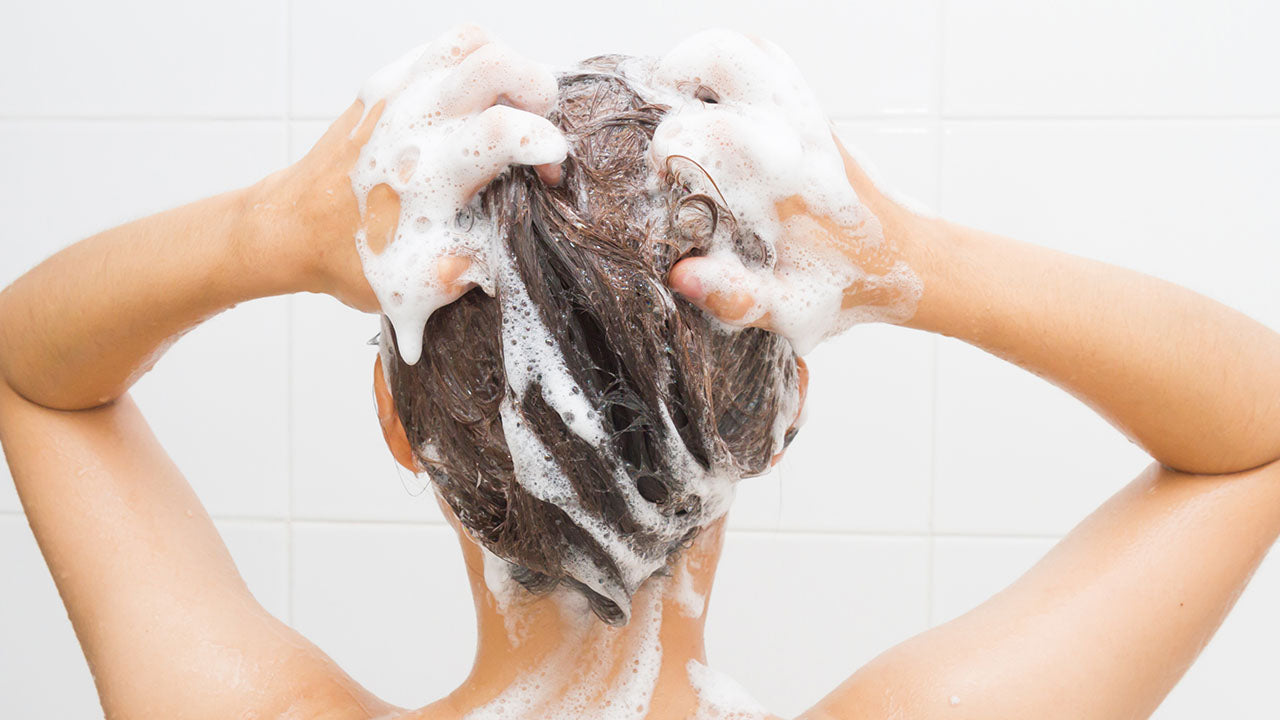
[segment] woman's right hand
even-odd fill
[[[477,27],[467,25],[452,30],[376,74],[368,83],[379,97],[357,100],[340,116],[302,159],[253,187],[249,210],[264,256],[276,260],[289,278],[287,290],[326,293],[357,309],[377,313],[381,306],[365,275],[357,245],[356,235],[363,230],[370,252],[381,253],[394,238],[400,218],[400,194],[387,184],[379,184],[368,192],[362,216],[351,178],[364,147],[386,116],[387,107],[406,87],[395,83],[398,76],[409,84],[425,81],[441,85],[437,106],[412,108],[413,114],[439,117],[434,127],[422,127],[413,131],[426,142],[458,155],[463,144],[487,140],[488,154],[477,163],[463,166],[423,154],[416,171],[451,195],[454,214],[481,188],[512,164],[535,164],[544,182],[558,183],[563,152],[556,159],[554,147],[561,134],[542,115],[554,108],[557,81],[548,69],[521,57]],[[442,286],[456,299],[472,285],[459,279],[472,263],[469,257],[442,255],[434,260],[434,277],[424,277],[421,282]],[[464,121],[450,133],[439,129],[450,121]],[[448,223],[453,217],[439,217],[431,220]]]
[[[765,263],[746,260],[731,247],[713,248],[705,255],[683,259],[672,269],[668,280],[673,289],[730,325],[761,327],[789,337],[800,353],[854,323],[873,321],[902,322],[910,317],[921,292],[919,281],[906,262],[898,237],[903,221],[913,217],[878,193],[834,137],[824,113],[791,60],[773,43],[727,31],[710,31],[693,36],[661,58],[654,73],[654,84],[682,97],[654,134],[653,155],[658,166],[669,170],[676,159],[690,160],[714,179],[708,194],[719,193],[747,234],[754,233],[773,248]]]

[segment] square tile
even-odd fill
[[[1273,69],[1280,65],[1280,48],[1272,31],[1280,22],[1280,6],[1265,0],[1227,0],[1211,3],[1154,3],[1143,0],[1089,0],[1067,3],[1028,3],[1015,0],[951,0],[944,3],[944,109],[946,115],[1035,116],[1259,115],[1280,113],[1280,85],[1275,84]]]
[[[742,479],[735,485],[735,496],[728,514],[728,527],[732,529],[777,530],[780,526],[783,491],[783,468],[776,466],[763,476]]]
[[[366,77],[405,52],[463,21],[477,22],[522,51],[559,66],[602,53],[661,54],[683,37],[706,27],[728,25],[742,31],[766,35],[792,54],[832,117],[891,114],[922,114],[932,111],[937,90],[938,0],[909,0],[887,4],[860,0],[844,3],[803,0],[785,7],[763,0],[648,6],[642,11],[579,0],[568,0],[550,14],[544,7],[508,0],[477,6],[435,6],[400,0],[383,0],[355,5],[326,0],[293,6],[292,112],[301,117],[331,117],[351,102]]]
[[[277,618],[287,623],[289,619],[289,533],[285,521],[216,520],[215,524],[234,561],[241,576],[259,604]]]
[[[929,527],[929,499],[932,456],[935,340],[929,335],[886,325],[859,326],[819,346],[807,358],[811,377],[805,423],[782,461],[782,527],[794,530],[885,532],[926,532]]]
[[[285,97],[284,3],[237,0],[194,5],[152,0],[130,0],[120,3],[94,3],[71,0],[49,0],[10,6],[0,30],[0,85],[7,90],[0,102],[0,114],[30,116],[265,116],[283,113]]]
[[[462,682],[470,670],[475,648],[474,610],[457,537],[449,526],[378,525],[295,522],[293,527],[294,557],[293,577],[294,591],[293,625],[375,695],[401,707],[417,707],[446,695]]]
[[[1166,121],[1144,122],[965,123],[946,129],[942,177],[942,207],[945,217],[1028,241],[1130,267],[1188,286],[1280,328],[1280,293],[1276,293],[1273,268],[1280,265],[1280,218],[1272,209],[1280,184],[1280,121]]]
[[[395,462],[382,437],[373,396],[373,370],[378,351],[366,342],[379,331],[378,318],[353,310],[326,296],[298,295],[293,297],[293,349],[289,374],[293,417],[292,431],[293,515],[305,519],[442,520],[433,492],[425,491],[412,475]]]
[[[707,630],[707,657],[711,666],[730,675],[773,712],[790,718],[814,704],[876,654],[926,628],[927,540],[923,538],[888,538],[729,531],[710,603]]]
[[[936,472],[934,499],[934,530],[943,533],[997,534],[1063,534],[1139,473],[1151,459],[1082,403],[1040,378],[954,339],[941,339],[938,361]]]
[[[941,154],[941,133],[935,125],[914,121],[887,122],[883,121],[844,121],[833,123],[836,133],[857,162],[882,192],[910,208],[936,214],[939,200],[939,162]]]
[[[0,155],[5,161],[5,170],[0,176],[0,210],[13,237],[24,240],[0,245],[0,286],[6,285],[52,253],[93,234],[157,212],[221,192],[250,185],[279,167],[285,156],[285,135],[283,123],[250,122],[66,121],[47,122],[0,120]]]
[[[1010,585],[1040,560],[1057,542],[1057,538],[1007,538],[942,536],[933,539],[932,606],[931,624],[935,625],[947,622],[971,610]]]
[[[155,433],[194,488],[212,516],[285,518],[288,514],[289,456],[288,298],[270,298],[247,303],[207,321],[183,337],[131,391]]]

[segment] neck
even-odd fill
[[[607,625],[591,614],[584,597],[566,588],[534,596],[513,582],[498,561],[463,536],[462,544],[477,613],[478,647],[471,675],[446,701],[450,714],[483,718],[538,717],[598,718],[697,717],[700,713],[699,688],[708,682],[703,639],[706,606],[723,538],[723,521],[706,528],[689,548],[676,557],[668,574],[648,579],[634,596],[630,623],[620,628]]]

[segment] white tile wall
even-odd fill
[[[707,625],[707,660],[745,685],[758,700],[787,718],[803,711],[845,679],[857,667],[901,639],[927,628],[929,545],[924,537],[863,537],[835,534],[758,532],[729,532],[710,601]]]
[[[0,285],[75,238],[182,201],[247,183],[305,152],[370,71],[455,21],[478,19],[518,47],[557,63],[600,51],[657,51],[696,28],[725,23],[772,37],[790,50],[822,95],[842,138],[875,164],[886,185],[954,219],[1151,272],[1201,290],[1280,328],[1280,216],[1273,210],[1280,191],[1280,45],[1272,41],[1280,7],[1267,0],[1089,0],[1073,3],[960,0],[747,2],[723,0],[642,7],[569,0],[553,5],[499,0],[476,7],[396,0],[187,3],[50,1],[11,7],[0,30],[0,192]],[[1043,382],[954,341],[869,326],[814,352],[809,422],[780,469],[741,483],[709,625],[709,654],[780,713],[798,712],[871,656],[914,632],[963,612],[1017,576],[1069,527],[1140,468],[1144,457],[1077,402]],[[462,678],[474,638],[460,558],[432,500],[414,494],[381,445],[369,394],[375,322],[324,297],[298,297],[245,304],[190,334],[138,389],[140,403],[216,518],[254,592],[272,612],[293,622],[373,690],[400,704],[424,703]],[[36,719],[99,715],[89,675],[9,483],[0,483],[0,574],[9,579],[0,610],[0,714]],[[1280,560],[1268,561],[1216,640],[1157,715],[1163,719],[1280,717],[1280,702],[1268,691],[1280,662]]]
[[[1139,269],[1206,293],[1280,329],[1280,292],[1276,291],[1273,268],[1280,264],[1280,214],[1270,211],[1280,190],[1280,117],[1256,120],[1189,120],[1177,118],[1136,120],[1013,122],[956,121],[946,128],[941,176],[942,210],[946,216],[1063,250]]]
[[[3,115],[44,116],[113,116],[250,117],[277,116],[285,110],[284,3],[253,0],[225,0],[215,3],[193,4],[150,0],[98,3],[75,0],[44,0],[7,6],[0,34],[0,85],[6,89],[0,105]]]
[[[604,5],[593,0],[564,0],[552,6],[518,0],[497,0],[481,4],[445,4],[395,0],[350,3],[339,0],[306,0],[294,4],[291,109],[295,115],[329,117],[344,108],[367,75],[440,29],[468,20],[481,23],[519,49],[536,53],[548,62],[565,63],[601,53],[654,53],[666,48],[693,31],[724,24],[770,37],[786,46],[822,94],[825,103],[837,116],[929,113],[936,107],[938,42],[937,0],[901,0],[897,2],[796,0],[783,9],[771,0],[718,0],[638,6]],[[840,47],[838,60],[826,50]]]
[[[407,707],[421,706],[448,693],[467,676],[475,647],[474,609],[457,538],[448,525],[420,526],[398,523],[364,524],[297,521],[293,525],[294,563],[292,578],[294,588],[293,625],[372,691],[392,703]]]
[[[0,282],[6,285],[26,269],[75,239],[171,206],[252,182],[282,164],[286,131],[278,123],[258,122],[163,121],[82,119],[62,121],[0,120],[0,157],[5,158],[0,179],[0,214],[9,233],[0,253]],[[211,512],[233,516],[286,517],[288,506],[288,299],[274,299],[239,307],[192,331],[138,387],[136,395],[164,442],[190,477]],[[17,510],[11,482],[0,489],[0,510]]]
[[[1217,0],[1213,2],[1144,0],[1082,0],[1066,3],[1038,3],[1015,0],[949,0],[943,4],[944,48],[943,108],[946,114],[968,116],[1197,116],[1274,115],[1280,111],[1280,85],[1271,81],[1271,73],[1280,63],[1280,47],[1272,38],[1280,18],[1280,6],[1269,0]]]

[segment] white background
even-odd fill
[[[475,19],[526,52],[560,63],[609,50],[656,53],[695,28],[718,23],[771,36],[791,52],[817,87],[843,138],[874,160],[891,185],[960,221],[1133,267],[1189,285],[1280,328],[1280,80],[1280,4],[1268,1],[1028,0],[726,1],[647,7],[633,2],[497,0],[451,5],[409,0],[224,0],[220,2],[4,0],[0,31],[0,285],[68,242],[124,220],[252,181],[300,156],[375,68],[460,20]],[[960,344],[894,328],[865,326],[813,353],[810,421],[778,473],[743,483],[709,619],[709,659],[735,675],[779,714],[797,713],[882,649],[972,606],[1017,576],[1069,528],[1145,465],[1143,455],[1073,399],[1041,381]],[[452,688],[467,673],[474,633],[456,543],[430,502],[407,494],[375,428],[369,385],[376,323],[319,296],[256,301],[222,315],[185,338],[135,390],[150,419],[213,513],[251,587],[268,609],[301,629],[369,688],[402,705],[423,704]],[[9,482],[0,483],[0,716],[68,719],[100,715],[89,674]],[[1220,634],[1159,713],[1159,718],[1280,718],[1280,561],[1265,565]]]

